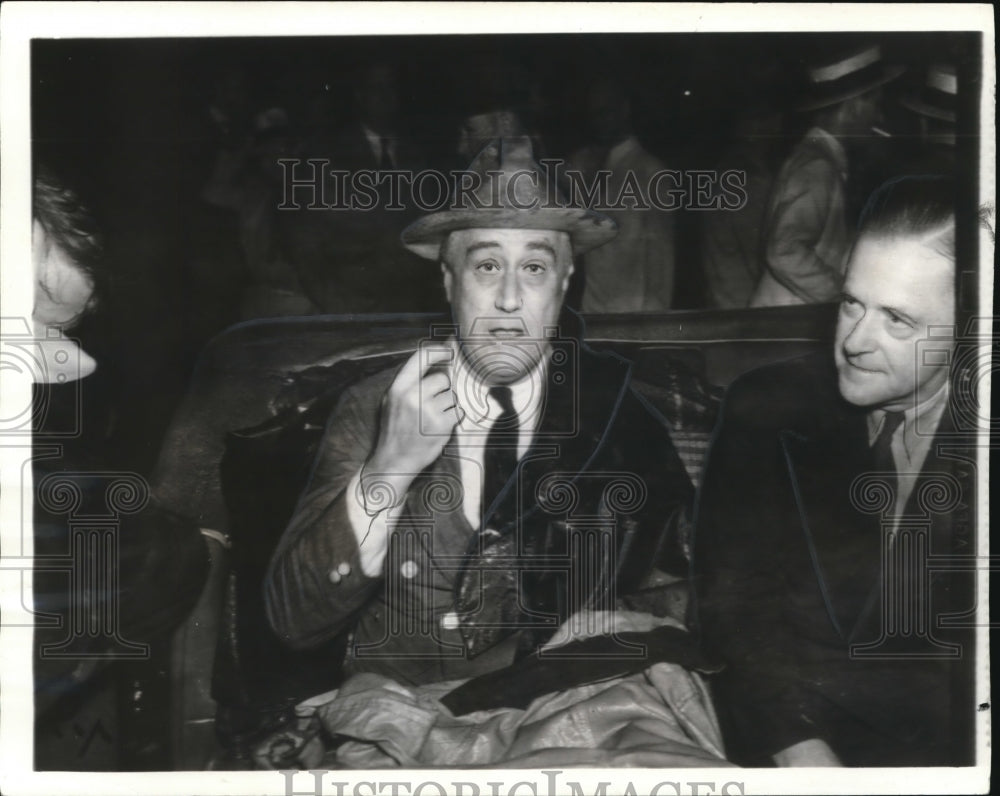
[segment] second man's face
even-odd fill
[[[550,350],[548,331],[557,326],[568,283],[573,270],[568,234],[556,231],[513,229],[468,229],[452,233],[445,245],[443,269],[445,290],[455,319],[466,360],[484,382],[491,385],[509,384],[524,378]]]
[[[841,395],[851,403],[863,407],[903,410],[935,393],[948,379],[951,343],[955,321],[954,300],[954,266],[950,257],[919,238],[888,238],[865,236],[856,245],[849,264],[836,330],[835,355]]]

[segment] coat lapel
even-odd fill
[[[820,423],[805,432],[780,431],[781,444],[787,465],[800,525],[825,608],[835,629],[844,640],[851,638],[866,609],[867,599],[879,582],[881,563],[881,539],[880,516],[857,509],[858,497],[852,493],[852,485],[859,474],[871,469],[866,427],[863,413],[841,412],[839,417],[826,415]]]
[[[543,414],[533,444],[503,488],[494,507],[485,518],[481,532],[470,534],[462,571],[455,584],[456,607],[462,620],[461,631],[470,655],[477,655],[521,625],[526,604],[531,604],[535,623],[540,622],[546,636],[555,630],[559,606],[550,599],[537,603],[538,584],[529,585],[522,576],[526,570],[513,562],[546,549],[546,536],[553,513],[540,505],[539,487],[550,474],[558,476],[559,485],[572,484],[586,471],[599,450],[628,385],[630,365],[620,358],[592,355],[579,348],[579,358],[587,361],[581,368],[576,357],[568,357],[568,367],[550,367]],[[531,632],[521,640],[530,648]],[[586,397],[581,406],[575,402],[581,395]]]

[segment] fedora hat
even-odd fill
[[[608,242],[617,234],[617,225],[609,217],[588,209],[570,206],[560,194],[556,185],[549,182],[547,173],[533,159],[530,137],[497,138],[484,147],[466,171],[459,173],[463,190],[455,190],[446,209],[421,217],[402,231],[401,240],[407,248],[424,258],[438,261],[443,240],[453,231],[472,228],[513,228],[564,231],[569,234],[575,256]]]
[[[919,93],[914,93],[900,100],[901,105],[921,115],[952,123],[956,122],[957,84],[957,74],[954,64],[933,64],[927,71],[924,84]]]
[[[866,93],[897,78],[905,71],[903,67],[886,65],[882,59],[881,47],[877,44],[865,44],[834,52],[818,58],[807,69],[807,98],[798,106],[798,110],[803,112],[816,110],[831,106]]]

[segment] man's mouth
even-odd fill
[[[491,335],[495,338],[502,339],[511,339],[523,336],[524,332],[522,328],[506,327],[494,327],[489,330]]]
[[[861,373],[868,374],[877,374],[883,371],[864,367],[855,362],[848,359],[849,360],[845,360],[847,365],[848,365],[853,369]]]

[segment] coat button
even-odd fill
[[[403,562],[400,568],[400,572],[403,577],[407,579],[413,579],[417,574],[419,569],[417,564],[413,560],[408,560]]]
[[[342,577],[337,568],[335,568],[330,570],[328,577],[330,582],[335,585],[341,583]]]
[[[345,562],[341,562],[337,567],[337,571],[341,576],[345,577],[351,573],[351,567],[349,563]]]

